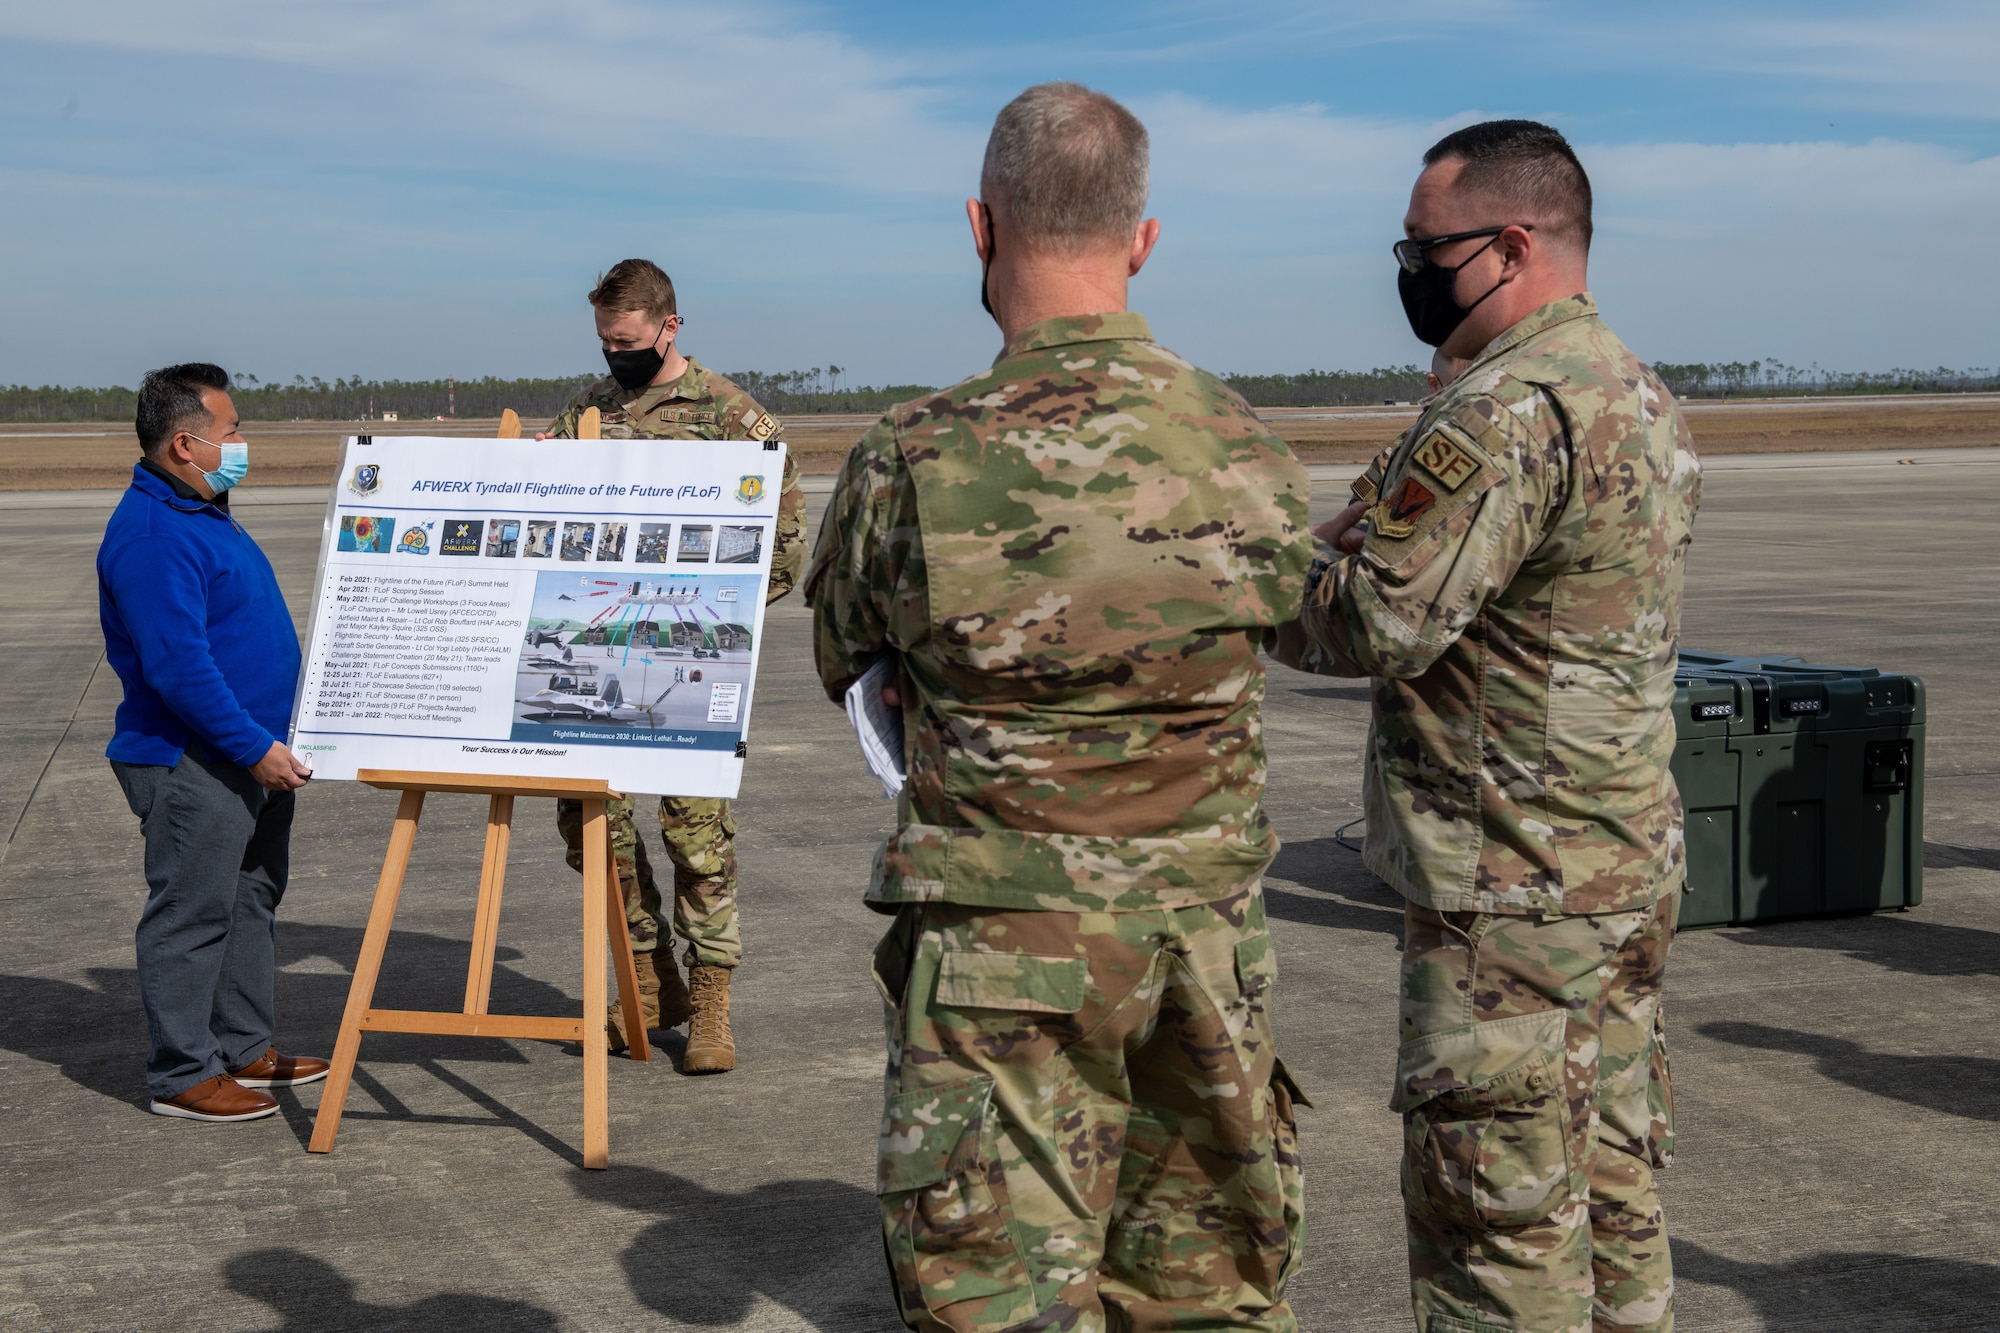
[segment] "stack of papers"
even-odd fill
[[[898,684],[898,657],[890,652],[880,658],[849,687],[845,695],[845,707],[861,748],[866,770],[881,782],[885,799],[894,799],[900,794],[907,780],[904,764],[904,733],[901,709],[888,706],[881,698],[882,687]]]

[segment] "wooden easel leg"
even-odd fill
[[[491,796],[482,870],[463,1011],[468,1014],[484,1014],[488,1011],[497,944],[497,931],[505,876],[514,799],[510,794]]]
[[[636,969],[621,887],[615,872],[608,874],[606,884],[608,928],[614,972],[628,1045],[629,1058],[636,1061],[650,1061],[650,1044],[641,1010]]]
[[[584,884],[583,888],[584,1128],[583,1166],[594,1170],[608,1167],[608,1048],[602,1025],[607,1007],[607,920],[610,895],[607,891],[610,868],[606,803],[602,798],[583,801]]]
[[[317,1111],[308,1151],[323,1154],[332,1150],[358,1054],[362,1018],[370,1006],[426,795],[422,790],[403,791],[341,1023],[329,1073]]]

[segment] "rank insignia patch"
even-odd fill
[[[1385,538],[1398,539],[1411,535],[1415,529],[1417,520],[1436,503],[1435,493],[1414,478],[1406,476],[1390,495],[1373,508],[1371,525],[1374,532]]]
[[[1448,490],[1455,491],[1479,471],[1480,464],[1473,456],[1443,434],[1433,434],[1418,447],[1414,454],[1414,461],[1440,482]]]

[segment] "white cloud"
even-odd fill
[[[1923,144],[1883,140],[1861,145],[1834,143],[1602,146],[1583,151],[1597,187],[1599,236],[1593,260],[1593,283],[1645,355],[1670,361],[1768,355],[1850,369],[1918,364],[1993,365],[2000,304],[2000,270],[1982,254],[1977,222],[2000,213],[2000,157],[1975,158]]]
[[[447,146],[457,135],[639,166],[682,168],[701,181],[753,177],[815,180],[863,189],[924,192],[939,173],[977,152],[979,137],[934,113],[940,92],[916,79],[917,70],[812,25],[805,9],[784,3],[650,4],[634,0],[437,0],[433,3],[308,4],[202,0],[167,7],[142,0],[68,0],[63,4],[0,7],[0,37],[80,47],[263,63],[340,77],[348,92],[314,83],[296,90],[351,128],[415,108],[421,122],[394,127]],[[235,113],[256,116],[262,108],[237,106]]]
[[[1805,93],[1820,104],[1983,119],[2000,119],[2000,8],[1985,0],[1901,0],[1897,4],[1871,6],[1863,13],[1839,14],[1815,4],[1794,16],[1772,18],[1741,11],[1718,14],[1711,23],[1659,25],[1656,40],[1680,59],[1710,68],[1791,79],[1821,86]]]
[[[1135,99],[1132,106],[1148,124],[1154,151],[1153,178],[1156,193],[1267,206],[1279,200],[1320,205],[1342,199],[1395,197],[1397,215],[1419,156],[1444,130],[1438,124],[1335,115],[1318,106],[1284,106],[1242,111],[1182,94]]]
[[[84,79],[82,115],[59,132],[100,136],[29,162],[23,140],[0,164],[0,363],[7,378],[121,378],[183,351],[188,329],[222,330],[223,356],[260,373],[478,374],[576,370],[593,357],[576,301],[588,276],[624,253],[657,254],[677,272],[702,356],[727,366],[842,363],[865,379],[955,379],[993,350],[955,201],[974,186],[987,113],[963,108],[964,67],[870,49],[826,30],[822,13],[779,0],[725,7],[613,0],[254,5],[208,0],[166,8],[130,0],[0,8],[0,39],[68,60]],[[1599,191],[1595,284],[1614,322],[1645,356],[1669,360],[1770,356],[1861,369],[1901,362],[1989,363],[2000,274],[1968,236],[2000,207],[2000,161],[1899,139],[1866,143],[1581,143]],[[1388,254],[1422,150],[1474,110],[1434,118],[1346,116],[1316,105],[1229,106],[1185,91],[1133,97],[1154,138],[1154,204],[1166,234],[1134,297],[1170,345],[1218,369],[1271,370],[1401,363],[1422,355],[1400,316]],[[1869,22],[1841,18],[1796,41],[1771,20],[1722,57],[1904,90],[1965,6],[1929,5],[1915,36],[1868,61]],[[1457,16],[1475,29],[1534,5],[1467,2]],[[1261,28],[1321,40],[1314,14],[1301,8]],[[1938,62],[1950,86],[1969,82],[1976,57],[1953,52]],[[1168,12],[1164,27],[1203,18],[1200,5]],[[1387,25],[1379,6],[1340,21]]]

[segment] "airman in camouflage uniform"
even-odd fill
[[[600,411],[602,439],[768,440],[780,437],[783,427],[736,384],[690,357],[685,372],[674,380],[629,391],[609,376],[587,387],[547,429],[549,438],[574,438],[582,413],[593,406]],[[726,799],[661,797],[658,815],[663,842],[675,869],[673,928],[688,942],[688,962],[700,993],[703,968],[733,969],[741,963],[742,947],[736,908],[735,824]],[[675,967],[661,895],[634,820],[634,803],[628,795],[607,805],[613,852],[635,954],[664,949],[667,965],[658,975],[659,998],[647,993],[649,1025],[675,1026],[690,1019],[690,999]],[[787,451],[766,602],[790,593],[803,569],[806,552],[804,499],[795,462]],[[558,825],[568,847],[568,864],[582,870],[582,814],[579,802],[558,802]],[[607,1022],[614,1047],[625,1045],[621,1014],[614,1004]],[[722,1036],[727,1037],[726,985],[721,995]]]
[[[1261,642],[1296,607],[1309,554],[1304,469],[1229,388],[1156,344],[1139,314],[1050,318],[1011,338],[990,371],[893,411],[855,447],[837,484],[808,578],[820,673],[833,699],[884,652],[898,655],[909,774],[896,832],[881,851],[866,901],[898,919],[876,954],[875,972],[888,1010],[889,1066],[878,1183],[898,1298],[911,1328],[952,1330],[1154,1328],[1294,1329],[1282,1292],[1303,1240],[1292,1086],[1274,1051],[1269,1007],[1275,970],[1259,886],[1278,843],[1262,811]]]
[[[1407,898],[1399,1064],[1392,1106],[1405,1116],[1404,1186],[1417,1322],[1427,1332],[1672,1328],[1672,1263],[1652,1172],[1669,1162],[1673,1123],[1659,1000],[1684,870],[1682,810],[1668,766],[1684,564],[1700,490],[1700,468],[1686,424],[1663,383],[1604,325],[1588,292],[1536,308],[1481,349],[1355,493],[1369,507],[1360,552],[1315,560],[1301,622],[1279,632],[1280,659],[1325,674],[1375,677],[1373,720],[1364,773],[1367,865]]]

